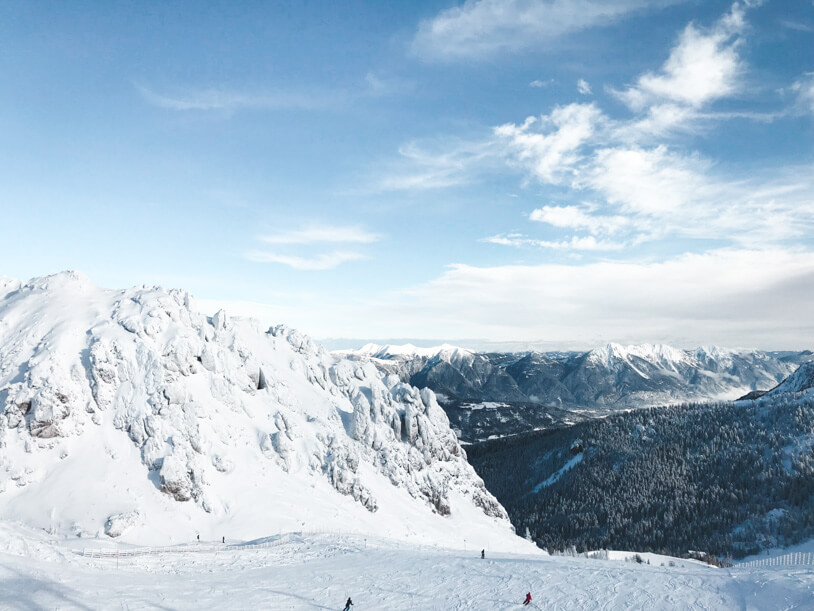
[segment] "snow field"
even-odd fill
[[[0,609],[341,609],[346,598],[352,596],[356,609],[445,609],[490,610],[518,608],[527,591],[531,591],[535,608],[564,609],[810,609],[814,596],[814,569],[810,567],[780,567],[776,569],[717,569],[693,562],[649,555],[651,565],[609,560],[486,552],[486,559],[481,561],[477,544],[465,550],[413,545],[372,537],[328,535],[292,536],[285,543],[265,549],[225,548],[221,551],[157,553],[115,560],[83,557],[40,537],[29,539],[26,547],[0,553]]]

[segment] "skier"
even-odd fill
[[[350,607],[353,606],[353,601],[352,603],[351,597],[348,597],[346,604],[346,605],[343,611],[350,611]]]
[[[222,539],[222,543],[225,544],[225,536],[223,536]]]
[[[481,559],[484,559],[485,557],[485,551],[486,550],[482,549],[481,554]]]
[[[532,599],[530,592],[528,592],[526,596],[525,600],[522,604],[525,606],[530,604]]]
[[[197,537],[197,541],[200,542],[200,536],[198,533]]]

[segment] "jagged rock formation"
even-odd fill
[[[488,515],[503,521],[507,515],[474,474],[432,391],[416,389],[393,375],[383,375],[371,364],[335,358],[302,334],[283,326],[261,329],[255,321],[232,319],[222,311],[209,318],[197,312],[189,293],[147,287],[116,291],[102,290],[74,271],[22,282],[5,279],[0,284],[0,514],[21,514],[27,491],[44,489],[57,465],[76,459],[95,444],[105,447],[110,464],[101,486],[115,487],[118,461],[127,467],[128,477],[148,481],[175,503],[192,504],[215,517],[239,510],[240,488],[279,483],[281,493],[289,486],[286,474],[297,475],[297,484],[319,477],[370,512],[376,512],[387,489],[382,482],[407,493],[429,512],[454,513],[453,498],[462,498]],[[109,535],[119,534],[132,523],[150,520],[149,512],[139,511],[137,493],[131,503],[102,520]],[[72,498],[61,501],[68,507],[83,500]]]

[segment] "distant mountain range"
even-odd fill
[[[357,350],[336,351],[351,360],[371,362],[384,373],[397,375],[405,383],[434,390],[461,439],[469,441],[514,434],[563,423],[570,423],[612,410],[678,403],[736,399],[752,391],[772,389],[814,356],[811,351],[782,351],[772,352],[732,350],[715,346],[684,350],[661,344],[623,345],[613,343],[587,352],[480,353],[447,344],[432,348],[369,344]]]

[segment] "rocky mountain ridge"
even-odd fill
[[[497,540],[509,541],[512,532],[505,513],[473,471],[432,391],[414,388],[393,375],[383,375],[371,364],[335,358],[302,334],[282,325],[263,330],[255,321],[231,318],[222,311],[209,318],[196,310],[192,297],[184,291],[142,287],[118,291],[101,290],[79,273],[67,272],[23,282],[3,278],[0,282],[0,517],[88,536],[103,528],[111,536],[133,529],[143,541],[147,532],[169,537],[180,523],[199,531],[224,525],[256,535],[264,530],[354,522],[405,536],[411,519],[429,522],[428,537],[455,530],[456,519],[479,522]]]

